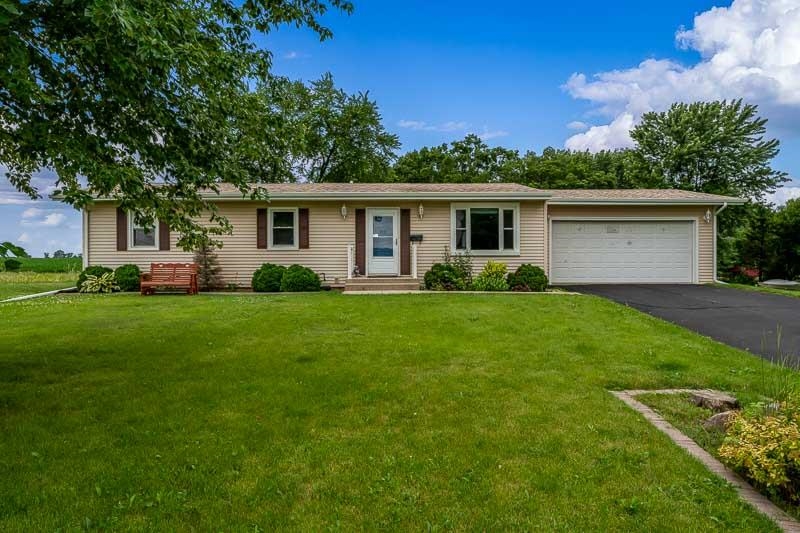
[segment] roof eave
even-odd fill
[[[574,199],[553,199],[548,201],[548,205],[618,205],[637,206],[660,205],[721,205],[725,204],[732,205],[742,205],[747,201],[739,198],[731,198],[729,199],[633,199],[629,200],[617,199],[610,200]]]
[[[383,192],[271,192],[267,189],[268,200],[296,200],[309,201],[332,200],[463,200],[547,200],[552,196],[548,193],[506,192],[421,192],[407,193]],[[246,196],[244,197],[239,193],[222,193],[216,194],[203,195],[204,199],[221,200],[250,200]]]

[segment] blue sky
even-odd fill
[[[274,72],[309,81],[329,71],[346,91],[368,91],[378,103],[387,128],[401,136],[403,151],[462,138],[467,132],[481,135],[491,144],[539,152],[547,146],[595,150],[629,145],[628,130],[645,111],[663,109],[674,101],[741,97],[758,104],[770,119],[770,134],[781,139],[783,150],[775,165],[793,176],[800,176],[800,101],[800,0],[764,5],[754,0],[719,3],[682,0],[667,2],[554,2],[504,1],[491,5],[470,1],[357,1],[354,14],[329,13],[323,20],[334,32],[334,39],[321,43],[311,31],[285,28],[256,40],[274,53]],[[80,216],[72,210],[49,202],[27,203],[0,177],[0,239],[18,242],[37,255],[60,248],[70,251],[80,250]],[[777,202],[800,193],[794,182],[776,196]],[[39,183],[46,188],[51,178],[44,174]]]

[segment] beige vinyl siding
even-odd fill
[[[708,210],[714,211],[715,206],[586,206],[555,205],[550,204],[547,208],[548,219],[563,217],[571,217],[613,219],[624,220],[628,218],[677,218],[694,220],[697,228],[697,237],[698,283],[704,283],[713,282],[714,272],[714,245],[713,222],[705,222],[704,217]]]
[[[425,214],[421,220],[418,215],[419,202],[383,202],[371,204],[344,202],[348,210],[347,218],[343,219],[340,213],[342,202],[273,202],[227,201],[219,203],[219,213],[228,218],[233,228],[233,234],[220,236],[223,246],[217,253],[225,282],[249,287],[252,274],[262,263],[269,262],[286,265],[297,263],[308,267],[325,276],[328,281],[343,281],[347,274],[347,245],[355,242],[355,210],[359,208],[407,208],[411,210],[411,234],[424,234],[418,249],[418,270],[420,278],[435,262],[440,261],[445,248],[450,246],[451,232],[451,202],[422,202]],[[171,233],[170,251],[141,250],[116,251],[116,206],[111,203],[98,203],[92,207],[88,217],[88,264],[115,267],[128,263],[136,264],[145,271],[151,262],[192,261],[192,254],[177,249],[177,234]],[[309,209],[309,248],[294,250],[257,249],[256,244],[256,208],[304,207]],[[478,271],[488,259],[504,261],[512,270],[522,263],[531,263],[541,266],[545,265],[546,228],[543,201],[520,202],[520,256],[476,257],[473,262]],[[509,203],[498,202],[498,205],[513,205]]]

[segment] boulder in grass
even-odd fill
[[[739,403],[736,398],[728,394],[722,392],[710,390],[701,390],[690,393],[690,399],[695,405],[709,409],[713,411],[718,412],[733,410],[739,408]]]
[[[723,432],[726,431],[728,425],[731,421],[737,411],[730,410],[715,414],[709,418],[703,423],[703,427],[708,431],[715,430]]]

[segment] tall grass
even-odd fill
[[[781,403],[793,398],[797,398],[800,391],[800,362],[790,353],[784,351],[782,344],[783,337],[782,332],[782,327],[779,323],[776,327],[776,351],[770,362],[765,362],[761,372],[762,389],[766,392],[768,399]],[[765,333],[761,341],[762,353],[766,353],[767,338]],[[778,373],[767,367],[778,367]]]

